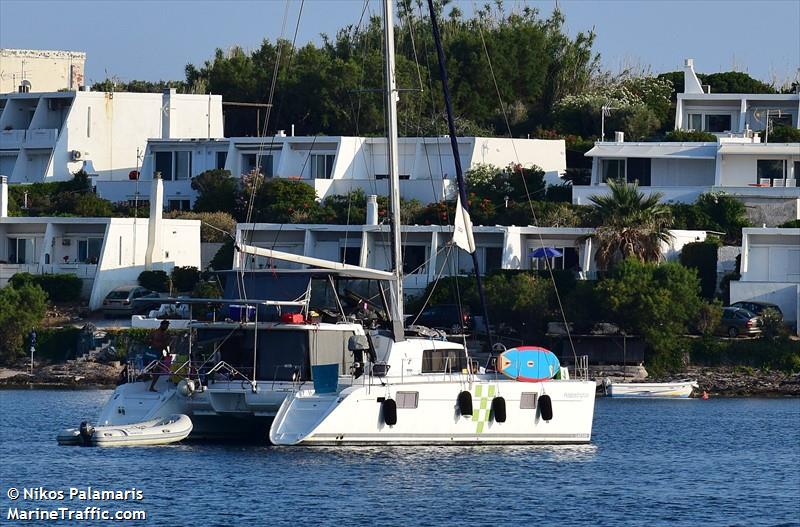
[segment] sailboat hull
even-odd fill
[[[403,444],[531,444],[586,443],[590,441],[594,408],[595,383],[586,381],[554,381],[539,383],[525,383],[503,380],[476,380],[471,383],[457,381],[443,382],[414,382],[407,379],[400,385],[350,387],[337,394],[316,394],[312,391],[296,393],[288,397],[281,407],[270,430],[270,442],[279,445]],[[468,391],[471,397],[472,413],[464,416],[458,402],[461,391]],[[499,422],[493,410],[493,400],[500,397],[505,400],[505,422]],[[396,405],[396,424],[388,425],[392,420],[384,411],[386,399],[392,399]],[[541,398],[545,395],[550,396],[552,415],[548,415]]]

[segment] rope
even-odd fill
[[[490,72],[501,109],[509,138],[510,138],[515,157],[520,168],[520,174],[533,220],[535,225],[538,226],[538,222],[532,201],[520,160],[515,144],[513,135],[510,126],[505,105],[502,98],[494,71],[486,42],[484,37],[482,19],[478,17],[478,27],[483,49],[486,57]],[[572,337],[566,317],[561,298],[555,279],[551,264],[548,258],[544,258],[546,265],[553,287],[568,339],[575,363],[577,366],[577,355]],[[541,246],[545,246],[541,232],[537,229],[537,233]],[[477,5],[473,0],[473,8],[477,10]]]

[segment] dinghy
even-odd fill
[[[75,445],[108,447],[113,446],[133,446],[162,445],[177,442],[186,438],[192,430],[192,421],[188,416],[181,414],[175,414],[170,416],[126,425],[118,425],[94,427],[86,422],[81,423],[79,428],[66,429],[57,436],[58,443],[64,445]]]
[[[700,389],[696,381],[661,382],[645,383],[635,383],[615,382],[605,381],[605,386],[608,397],[621,398],[689,398],[694,390]]]

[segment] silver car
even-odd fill
[[[156,292],[150,290],[140,286],[120,286],[108,293],[103,302],[102,310],[105,317],[110,318],[116,316],[130,316],[134,314],[145,313],[149,311],[152,307],[160,304],[160,295]]]

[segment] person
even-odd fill
[[[155,369],[160,370],[152,374],[152,380],[148,391],[157,392],[155,385],[160,375],[169,373],[171,364],[171,356],[169,352],[170,337],[168,332],[169,324],[169,320],[163,320],[160,324],[159,328],[152,332],[150,336],[150,345],[151,349],[159,354],[159,362]]]

